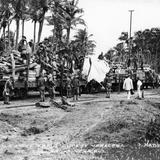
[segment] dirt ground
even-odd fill
[[[126,100],[126,93],[112,93],[111,98],[109,99],[105,98],[105,94],[101,93],[90,95],[82,95],[78,102],[70,102],[75,103],[75,107],[70,107],[69,112],[53,106],[49,108],[37,108],[34,104],[38,101],[37,97],[24,100],[14,100],[10,106],[5,106],[1,100],[0,105],[0,160],[139,160],[160,160],[160,154],[160,91],[157,89],[154,90],[150,89],[145,91],[145,99],[141,100],[135,99],[135,95],[133,95],[131,100]]]

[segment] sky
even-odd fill
[[[87,23],[88,28],[88,32],[93,34],[97,44],[96,52],[100,54],[101,51],[106,52],[115,45],[119,42],[118,38],[121,34],[121,32],[126,31],[124,32],[129,32],[130,26],[130,14],[129,10],[134,10],[133,14],[132,15],[132,36],[136,31],[141,30],[143,30],[147,28],[158,27],[160,27],[160,1],[156,0],[80,0],[79,2],[79,6],[83,8],[84,8],[84,18]]]
[[[95,53],[99,55],[101,51],[105,53],[119,42],[118,38],[121,34],[121,32],[129,32],[130,26],[130,14],[129,10],[134,10],[133,14],[132,15],[132,36],[136,31],[140,30],[149,29],[153,27],[160,27],[160,1],[158,0],[79,0],[79,2],[78,6],[84,10],[83,17],[87,25],[87,29],[89,34],[93,34],[93,35],[92,39],[96,41],[96,46]],[[33,39],[33,23],[27,22],[25,26],[25,34],[28,40]],[[42,34],[42,39],[47,36],[52,35],[51,31],[52,27],[50,27],[45,24]],[[14,26],[13,29],[15,29]]]

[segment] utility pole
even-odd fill
[[[132,24],[132,12],[134,12],[134,10],[129,10],[130,14],[130,26],[129,39],[129,57],[130,59],[131,51],[131,38]]]

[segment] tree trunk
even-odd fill
[[[8,23],[8,50],[10,50],[10,23]]]
[[[54,44],[54,38],[55,30],[53,28],[53,33],[52,44]]]
[[[33,46],[34,44],[33,51],[35,51],[36,47],[36,23],[38,22],[34,21],[34,31],[33,44],[34,42]]]
[[[149,54],[149,59],[148,64],[150,64],[151,60],[151,51]]]
[[[21,20],[17,19],[16,20],[16,41],[15,48],[17,51],[18,45],[19,33],[19,21]]]
[[[53,28],[53,33],[52,42],[52,46],[51,50],[53,51],[54,45],[54,38],[55,30]],[[53,52],[53,54],[54,54],[54,53]]]
[[[11,52],[10,54],[12,67],[12,75],[15,80],[15,62],[13,53]]]
[[[38,38],[38,44],[40,41],[42,32],[44,20],[44,15],[43,18],[39,23],[39,27]]]
[[[3,31],[4,43],[4,48],[6,52],[6,40],[5,29],[7,28],[3,27]]]
[[[158,73],[158,45],[156,45],[156,55],[155,68],[156,73]]]
[[[66,38],[67,46],[69,44],[70,32],[70,26],[67,30],[67,40]]]
[[[24,21],[26,20],[22,19],[22,36],[24,36]]]
[[[2,27],[0,25],[0,35],[2,36],[1,30],[2,32]]]

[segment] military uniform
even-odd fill
[[[67,98],[70,98],[71,96],[72,88],[71,81],[71,80],[68,76],[66,84],[67,95]]]
[[[22,38],[18,45],[18,50],[21,54],[21,58],[25,60],[27,59],[27,44],[26,37],[24,36],[22,36]]]
[[[46,82],[44,77],[43,76],[39,76],[41,77],[38,79],[38,85],[41,99],[40,101],[43,102],[45,101],[45,84]]]
[[[108,74],[106,74],[106,76],[104,80],[104,84],[106,92],[106,98],[110,98],[110,94],[112,85],[111,80],[111,76]]]
[[[4,104],[9,104],[9,100],[11,93],[12,90],[14,89],[13,84],[13,79],[11,78],[7,80],[5,84],[3,93],[4,99]]]
[[[72,88],[73,96],[73,100],[76,100],[74,99],[78,100],[79,93],[79,89],[80,83],[78,77],[74,77],[72,81]]]
[[[45,46],[41,43],[39,43],[39,45],[38,49],[36,53],[36,61],[39,65],[40,63],[40,72],[42,72],[44,68],[44,62],[46,62],[46,52],[45,54],[46,50],[45,52]]]
[[[50,101],[54,101],[53,100],[55,97],[55,85],[52,75],[50,74],[47,78],[47,86],[46,84],[47,88],[47,89],[49,93]]]

